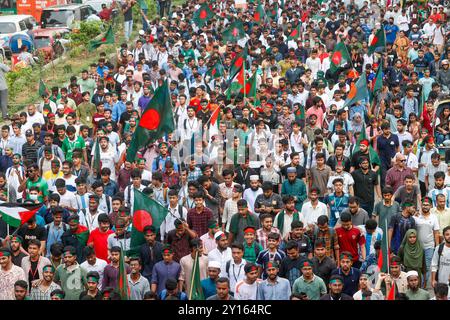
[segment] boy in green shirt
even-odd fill
[[[263,250],[262,246],[256,240],[256,231],[254,227],[252,226],[248,226],[244,228],[244,238],[245,240],[243,244],[244,248],[244,254],[243,258],[248,262],[255,263],[257,257],[259,253],[259,252]]]
[[[76,130],[74,126],[68,126],[66,130],[67,137],[64,140],[62,144],[62,148],[61,148],[64,153],[66,160],[71,161],[72,161],[73,152],[75,149],[79,149],[83,150],[83,157],[86,161],[87,156],[86,155],[86,147],[85,142],[83,138],[79,136],[75,137]]]

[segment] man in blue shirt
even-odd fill
[[[123,90],[121,92],[121,100],[116,103],[113,105],[112,114],[112,120],[116,122],[120,119],[121,115],[126,111],[127,93],[127,91]]]
[[[201,280],[201,285],[204,295],[205,299],[209,298],[217,293],[216,288],[216,281],[219,277],[221,265],[220,262],[216,261],[210,261],[208,264],[208,278]]]
[[[329,207],[330,211],[330,221],[329,223],[330,227],[334,227],[336,223],[339,218],[341,212],[348,208],[349,202],[349,195],[343,192],[344,182],[343,178],[336,178],[333,180],[333,184],[335,192],[329,194],[325,197],[324,202]]]
[[[268,276],[267,279],[258,284],[257,291],[257,300],[289,300],[291,295],[291,288],[289,280],[282,278],[278,276],[279,266],[277,262],[272,261],[267,264],[266,268],[266,272]]]
[[[389,24],[385,25],[386,41],[388,44],[392,44],[395,42],[396,36],[399,30],[399,28],[398,26],[394,24],[394,19],[395,18],[391,17],[389,19]]]
[[[340,267],[332,271],[332,275],[339,275],[343,277],[343,282],[344,286],[342,292],[352,297],[358,290],[359,280],[361,274],[360,270],[352,267],[353,262],[353,258],[350,252],[345,251],[340,254]]]

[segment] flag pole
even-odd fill
[[[246,72],[245,63],[246,57],[244,57],[243,64],[243,76],[244,90],[243,95],[244,93],[244,105],[246,105],[246,100],[245,102],[246,96]]]
[[[195,257],[194,262],[193,270],[191,276],[191,282],[189,294],[189,300],[191,300],[192,296],[193,287],[195,275],[196,269],[198,258],[198,251],[197,249]]]

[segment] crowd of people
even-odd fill
[[[207,300],[447,300],[450,276],[450,103],[437,109],[450,90],[450,57],[448,3],[441,0],[401,1],[249,1],[244,9],[235,8],[234,1],[214,1],[208,7],[216,14],[199,28],[192,18],[205,1],[187,1],[183,6],[159,5],[161,16],[146,22],[136,41],[130,38],[131,33],[135,1],[125,2],[121,8],[125,18],[127,42],[121,44],[113,60],[101,52],[98,62],[71,78],[69,86],[54,86],[38,105],[31,105],[0,128],[0,201],[14,203],[43,204],[43,208],[17,231],[0,219],[0,300],[118,299],[120,257],[124,255],[131,300],[188,300],[192,295],[194,262],[198,261],[202,292]],[[140,149],[133,162],[127,161],[127,151],[156,88],[168,82],[176,130]],[[160,229],[147,224],[143,230],[146,242],[138,255],[129,255],[136,189],[169,209]],[[256,78],[256,94],[230,93],[235,57],[244,57],[244,79]],[[371,93],[380,64],[382,68],[382,89],[352,104],[346,103],[356,80],[365,76]],[[335,70],[330,69],[336,44],[344,42],[352,60]],[[224,41],[225,28],[236,19],[243,22],[245,35],[236,42]],[[369,55],[368,51],[379,28],[385,29],[386,46]],[[380,270],[384,243],[388,243],[387,270]],[[97,145],[100,149],[101,171],[93,162]],[[262,23],[254,17],[262,6],[265,12]],[[224,72],[217,77],[210,70],[219,64]],[[299,27],[299,35],[289,37]]]

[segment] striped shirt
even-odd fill
[[[50,294],[55,290],[60,289],[62,288],[57,284],[53,282],[52,282],[49,287],[48,286],[45,290],[41,290],[43,289],[41,285],[37,287],[32,287],[30,293],[30,299],[33,300],[51,300]]]

